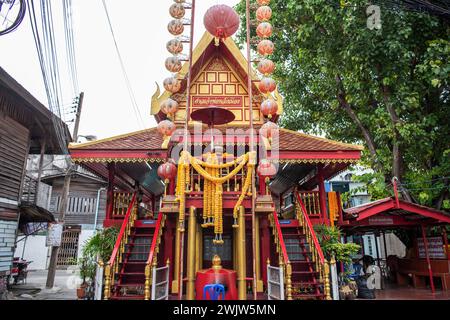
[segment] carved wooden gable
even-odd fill
[[[249,126],[249,110],[248,106],[249,102],[248,95],[247,86],[238,75],[228,62],[221,55],[214,55],[210,60],[206,62],[201,70],[191,85],[191,111],[204,107],[215,106],[228,109],[233,112],[235,116],[235,120],[228,125]],[[263,117],[259,110],[258,98],[254,96],[253,111],[254,124],[263,124]],[[177,112],[175,122],[179,124],[184,122],[186,110],[185,102],[181,102],[179,111]]]

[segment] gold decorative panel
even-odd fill
[[[216,106],[228,109],[235,115],[235,120],[229,125],[248,125],[249,118],[248,101],[247,85],[239,76],[228,62],[220,55],[214,56],[202,66],[201,70],[198,75],[193,81],[190,89],[191,97],[191,110],[194,111],[197,109],[210,106]],[[258,103],[253,103],[254,124],[263,124],[263,117],[259,110]],[[175,122],[179,124],[183,123],[185,119],[185,103],[180,103],[180,110],[176,113]]]

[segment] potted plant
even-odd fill
[[[89,286],[89,284],[93,282],[95,278],[96,266],[95,260],[90,259],[90,257],[83,256],[83,257],[79,259],[79,264],[78,262],[79,267],[80,277],[82,281],[80,285],[77,289],[77,295],[78,299],[85,299],[86,297],[86,290]]]
[[[85,241],[82,251],[82,258],[80,259],[78,264],[80,268],[80,277],[82,282],[77,291],[77,296],[81,299],[85,299],[87,294],[87,290],[89,286],[94,287],[95,283],[95,277],[98,263],[109,260],[113,250],[119,231],[119,229],[115,227],[106,228],[95,233],[92,237]],[[89,292],[92,293],[93,289]]]

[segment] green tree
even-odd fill
[[[363,163],[373,168],[376,172],[371,178],[365,177],[371,183],[389,183],[394,175],[411,191],[403,193],[405,197],[438,208],[448,206],[449,191],[447,178],[450,171],[449,121],[450,31],[449,22],[442,18],[422,13],[413,12],[380,4],[381,29],[368,29],[367,0],[357,0],[345,1],[346,5],[341,8],[339,0],[272,0],[270,4],[273,11],[271,22],[275,28],[271,39],[275,45],[275,52],[271,58],[276,64],[275,76],[280,91],[285,98],[284,113],[281,118],[281,125],[290,129],[324,135],[332,139],[353,143],[363,143],[366,147],[363,153]],[[245,22],[245,0],[236,7]],[[241,43],[245,41],[245,35],[242,31],[238,37]]]

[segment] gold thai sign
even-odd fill
[[[192,99],[192,106],[195,107],[199,107],[216,106],[220,107],[224,106],[229,107],[242,107],[242,101],[243,97],[241,96],[193,96]]]

